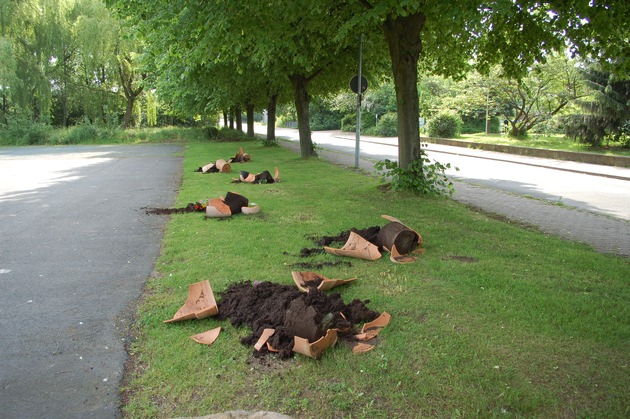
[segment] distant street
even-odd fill
[[[427,151],[430,158],[444,164],[449,163],[460,170],[451,169],[446,173],[452,178],[472,184],[499,189],[507,192],[530,197],[565,206],[573,207],[630,221],[630,169],[512,155],[502,153],[433,144],[428,144]],[[360,142],[361,158],[373,160],[397,160],[397,138],[368,137],[362,136]],[[355,155],[355,133],[343,133],[339,131],[313,132],[312,139],[320,148]],[[277,128],[276,133],[277,137],[299,142],[298,131],[294,129]],[[256,125],[256,133],[266,134],[266,126]]]
[[[141,208],[147,206],[171,206],[178,191],[181,177],[181,147],[176,145],[146,145],[140,146],[77,146],[0,148],[0,313],[0,418],[113,418],[119,416],[119,386],[126,357],[126,331],[130,324],[134,300],[138,298],[159,253],[165,217],[147,215]]]

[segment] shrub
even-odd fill
[[[222,127],[218,132],[216,139],[218,141],[226,142],[252,140],[242,131],[237,129],[233,129],[226,127]]]
[[[461,117],[455,113],[450,111],[444,111],[446,112],[441,112],[431,119],[428,123],[428,132],[430,137],[447,138],[454,138],[461,132],[462,122]]]
[[[451,196],[454,192],[454,187],[452,183],[445,174],[446,170],[451,168],[450,163],[444,164],[435,161],[431,163],[424,150],[421,148],[420,157],[411,163],[407,169],[401,169],[396,161],[387,160],[376,162],[375,167],[380,171],[384,171],[381,175],[381,180],[388,185],[395,191],[400,190],[413,192],[427,195],[446,196]]]
[[[208,126],[203,129],[203,131],[205,136],[210,140],[216,140],[218,136],[219,132],[219,129],[213,126]]]
[[[101,131],[98,127],[88,122],[86,122],[67,129],[58,137],[57,142],[60,144],[78,144],[93,143],[102,136]]]
[[[33,121],[26,117],[21,116],[7,117],[7,124],[1,132],[0,130],[0,143],[4,145],[38,145],[45,144],[49,141],[52,128],[45,124]]]
[[[380,118],[378,122],[374,128],[374,135],[388,137],[394,137],[398,135],[397,128],[398,130],[398,122],[397,113],[390,112],[385,114]]]

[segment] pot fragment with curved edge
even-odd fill
[[[166,320],[163,323],[168,323],[192,319],[202,319],[219,314],[218,313],[218,307],[208,280],[206,280],[188,285],[188,296],[186,301],[182,307],[176,312],[172,319]]]
[[[326,349],[335,345],[337,341],[337,331],[334,329],[329,329],[326,334],[326,335],[314,342],[310,343],[307,339],[297,336],[294,337],[294,342],[293,351],[310,357],[316,359],[320,358],[322,354]]]
[[[368,260],[377,260],[382,256],[378,249],[379,248],[355,232],[351,231],[348,240],[341,249],[337,249],[325,246],[324,249],[329,253],[341,256],[348,256]]]
[[[379,317],[371,322],[365,324],[362,328],[361,333],[354,336],[358,341],[350,343],[351,350],[356,354],[368,352],[374,349],[377,335],[379,334],[381,330],[389,324],[391,317],[387,312],[383,312]]]
[[[292,276],[296,285],[301,291],[308,292],[308,289],[314,286],[321,291],[326,291],[336,286],[348,283],[358,279],[355,277],[344,280],[340,279],[330,279],[316,272],[304,271],[292,271]]]
[[[210,345],[214,343],[218,337],[222,329],[220,326],[216,328],[212,329],[202,333],[191,336],[189,337],[196,342],[201,344]]]

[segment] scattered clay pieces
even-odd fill
[[[212,329],[202,333],[191,336],[189,337],[196,342],[201,344],[210,345],[214,343],[218,337],[221,330],[221,326],[216,328]]]
[[[307,292],[311,288],[315,288],[321,291],[326,291],[336,286],[348,283],[356,280],[356,277],[344,280],[338,279],[330,279],[322,275],[315,272],[305,271],[292,271],[292,277],[297,287],[302,291]]]
[[[237,193],[232,192],[228,192],[225,197],[210,199],[206,207],[206,218],[229,217],[233,215],[241,213],[246,214],[255,214],[260,211],[260,207],[257,205],[249,206],[249,202],[247,198]]]
[[[166,320],[163,323],[168,323],[192,319],[202,319],[219,314],[218,313],[218,307],[208,280],[199,282],[188,285],[188,296],[186,301],[182,307],[176,312],[172,319]]]
[[[247,171],[241,171],[238,179],[235,178],[231,180],[234,183],[238,183],[242,182],[256,184],[270,184],[275,183],[280,181],[279,169],[275,166],[274,171],[273,177],[270,172],[266,170],[260,173],[255,175]]]

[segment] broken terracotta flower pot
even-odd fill
[[[244,153],[242,147],[239,147],[239,151],[234,157],[229,159],[227,163],[237,162],[242,163],[251,161],[251,157],[248,153]]]
[[[172,319],[164,321],[164,323],[168,323],[192,319],[203,319],[218,314],[218,308],[209,281],[207,280],[188,285],[188,296],[186,301],[182,307],[176,312]]]
[[[223,173],[229,173],[231,170],[231,165],[226,161],[222,159],[220,159],[216,161],[216,166],[219,171]]]
[[[241,213],[248,214],[254,214],[260,212],[260,207],[254,204],[250,208],[248,199],[242,195],[232,192],[228,192],[225,197],[209,199],[206,209],[206,217],[210,218],[223,217],[229,217],[235,214]]]
[[[329,253],[341,256],[348,256],[368,260],[375,260],[380,258],[381,254],[378,249],[378,247],[353,231],[351,231],[348,239],[344,246],[340,249],[337,249],[325,246],[324,249]]]
[[[233,182],[243,182],[255,184],[269,184],[277,182],[280,180],[279,169],[276,167],[274,167],[274,175],[272,176],[270,172],[266,170],[258,174],[254,174],[247,171],[241,171],[238,179],[233,179]]]
[[[344,280],[338,279],[330,279],[316,272],[304,271],[292,271],[292,276],[296,285],[301,291],[308,292],[308,289],[314,287],[321,291],[326,291],[336,286],[348,283],[356,280],[356,277]]]
[[[310,357],[316,359],[320,358],[322,354],[326,349],[335,345],[337,341],[337,331],[334,329],[329,329],[325,336],[314,342],[310,343],[307,339],[296,336],[294,338],[294,344],[293,351]]]
[[[214,343],[218,337],[221,331],[221,327],[217,327],[217,328],[209,330],[205,332],[191,336],[189,337],[196,342],[201,344],[210,345]]]
[[[386,215],[381,216],[391,222],[381,228],[377,234],[376,243],[378,246],[389,249],[393,249],[395,246],[399,254],[404,255],[412,253],[416,248],[422,245],[423,241],[422,237],[417,232],[403,224],[401,221],[393,217]]]

